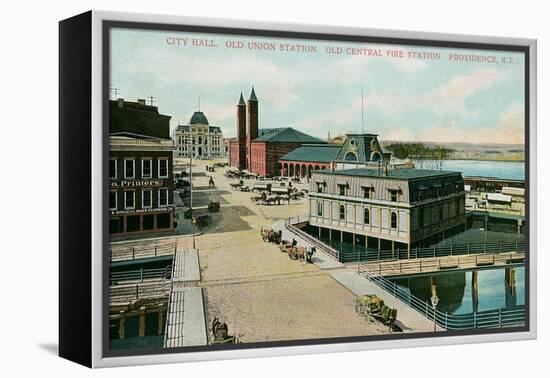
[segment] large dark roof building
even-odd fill
[[[137,102],[124,101],[124,99],[121,98],[109,101],[109,133],[126,132],[166,139],[170,139],[170,122],[171,116],[160,114],[156,106],[147,105],[144,99],[138,99]]]
[[[284,128],[275,128],[269,129],[262,133],[262,135],[255,139],[254,142],[288,142],[292,143],[296,142],[303,143],[327,143],[314,137],[296,130],[291,127],[286,127]]]
[[[465,223],[465,198],[464,183],[461,172],[413,169],[387,169],[385,164],[381,164],[379,169],[364,168],[329,171],[325,170],[313,172],[310,183],[309,197],[310,205],[309,219],[312,226],[316,227],[319,235],[328,235],[330,240],[351,241],[368,248],[373,258],[381,256],[379,251],[389,251],[393,258],[410,258],[412,248],[429,246],[448,236],[463,231]]]

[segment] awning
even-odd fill
[[[432,186],[435,187],[441,187],[442,186],[441,183],[433,183]]]
[[[365,184],[359,185],[363,188],[374,188],[374,187],[373,185],[369,183],[370,184]]]
[[[424,190],[428,189],[428,187],[420,185],[421,186],[419,186],[416,188],[420,190]]]

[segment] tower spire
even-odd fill
[[[240,98],[238,105],[246,105],[244,99],[242,92],[241,91]]]
[[[250,96],[249,101],[257,101],[257,98],[255,93],[254,86],[252,86],[252,88]]]

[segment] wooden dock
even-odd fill
[[[359,271],[368,273],[372,275],[385,276],[395,276],[414,275],[428,273],[436,273],[448,271],[465,270],[506,267],[523,264],[525,260],[525,252],[505,252],[503,253],[491,253],[451,256],[447,256],[431,258],[392,260],[361,263],[359,266]]]

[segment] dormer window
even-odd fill
[[[371,197],[371,192],[373,191],[373,187],[369,185],[370,186],[362,186],[362,197],[365,199],[370,199]]]
[[[391,202],[397,202],[398,200],[399,190],[395,189],[389,189],[389,197]]]
[[[338,192],[340,196],[345,196],[347,195],[347,191],[348,185],[346,184],[338,184]]]

